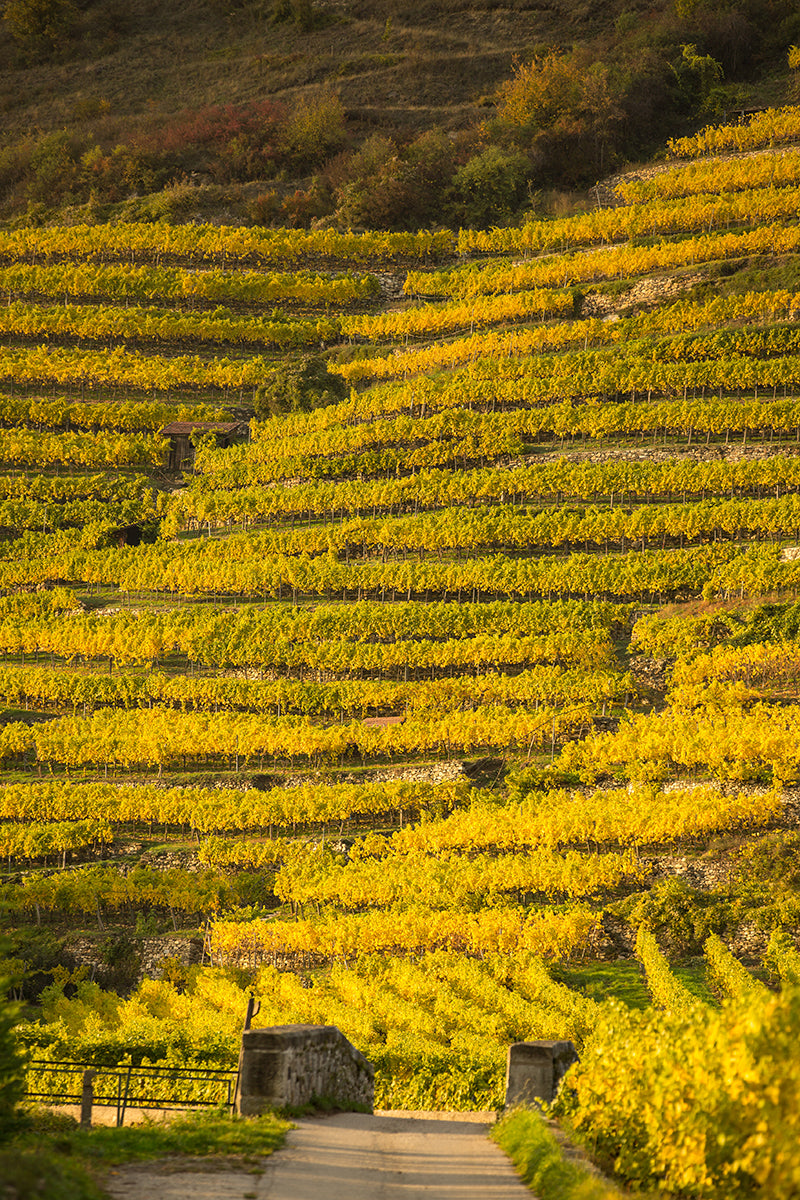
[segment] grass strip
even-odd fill
[[[509,1157],[524,1183],[534,1192],[539,1200],[621,1200],[623,1193],[605,1180],[576,1164],[565,1159],[561,1146],[540,1115],[529,1109],[517,1108],[505,1115],[492,1130],[491,1136]]]
[[[217,1113],[191,1113],[167,1122],[148,1121],[120,1128],[99,1126],[84,1130],[70,1117],[36,1109],[28,1114],[14,1139],[0,1150],[0,1197],[20,1200],[100,1200],[107,1195],[92,1176],[100,1169],[126,1163],[173,1157],[223,1159],[235,1156],[247,1165],[269,1155],[282,1144],[286,1133],[292,1123],[270,1114],[254,1118],[243,1118]]]
[[[107,1195],[89,1175],[81,1164],[51,1150],[29,1148],[22,1152],[14,1146],[0,1149],[0,1196],[9,1200],[106,1200]]]

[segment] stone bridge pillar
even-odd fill
[[[549,1103],[554,1099],[561,1081],[569,1066],[578,1061],[578,1055],[572,1042],[536,1040],[511,1044],[508,1051],[505,1103],[506,1107],[544,1102]]]
[[[307,1104],[315,1098],[324,1098],[333,1101],[342,1109],[367,1107],[371,1112],[374,1095],[374,1069],[362,1053],[356,1050],[335,1026],[289,1025],[259,1029],[246,1029],[242,1036],[237,1110],[243,1115],[256,1115],[266,1110]]]

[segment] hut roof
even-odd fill
[[[161,433],[170,436],[187,436],[194,432],[213,431],[223,433],[232,433],[241,428],[243,423],[241,421],[233,422],[191,421],[175,421],[162,428]]]

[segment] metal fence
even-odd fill
[[[89,1105],[115,1108],[117,1127],[123,1125],[126,1111],[133,1108],[148,1111],[178,1111],[202,1108],[225,1108],[232,1111],[235,1104],[238,1085],[238,1071],[209,1069],[126,1065],[110,1068],[83,1062],[34,1060],[29,1062],[26,1095],[27,1100],[48,1105],[85,1105],[88,1079],[91,1087]]]

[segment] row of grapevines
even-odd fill
[[[577,907],[565,912],[533,911],[499,907],[466,913],[462,910],[433,910],[421,904],[396,910],[381,910],[359,914],[326,914],[315,920],[255,920],[244,922],[219,919],[214,922],[206,944],[213,963],[254,967],[283,955],[302,953],[329,960],[353,955],[418,953],[440,948],[473,954],[495,951],[506,953],[530,952],[552,961],[592,947],[599,937],[599,917],[587,909]]]
[[[92,846],[110,843],[114,837],[108,821],[92,817],[76,821],[8,823],[0,825],[0,855],[9,859],[25,859],[30,860],[59,855],[63,857],[66,853]]]
[[[747,1001],[757,994],[764,996],[770,994],[764,984],[756,979],[732,953],[717,935],[713,933],[707,939],[705,945],[705,955],[710,975],[718,990],[726,997],[733,1000]]]
[[[435,856],[411,854],[357,858],[343,865],[315,850],[289,859],[278,872],[274,887],[275,894],[287,903],[302,904],[314,903],[356,909],[406,903],[424,903],[434,909],[465,907],[473,896],[488,904],[499,903],[506,893],[528,894],[541,893],[551,899],[555,897],[584,898],[635,881],[642,881],[648,872],[632,851],[600,854],[538,850],[521,854],[507,853],[500,857],[486,854]]]
[[[132,501],[144,503],[153,503],[155,494],[148,476],[131,474],[124,476],[108,473],[60,476],[33,475],[27,474],[0,475],[0,497],[5,500],[28,500],[34,503],[56,504],[89,499],[121,503]]]
[[[656,596],[696,595],[705,587],[759,595],[769,586],[793,588],[800,577],[800,566],[795,562],[781,563],[778,549],[757,544],[745,552],[724,544],[679,551],[654,551],[604,555],[574,553],[547,559],[512,559],[502,553],[464,562],[433,561],[338,563],[323,558],[229,559],[215,543],[207,554],[185,553],[186,542],[176,548],[143,546],[132,550],[59,548],[57,553],[46,550],[30,555],[17,554],[0,562],[0,588],[7,589],[57,580],[117,586],[126,591],[147,591],[280,599],[283,595],[385,599],[388,592],[395,596],[452,599],[499,597],[518,599],[555,596],[653,601]],[[91,528],[82,535],[84,543],[92,538]]]
[[[621,766],[631,778],[661,778],[674,768],[696,769],[700,767],[722,779],[746,779],[756,777],[767,769],[776,785],[795,779],[800,769],[800,707],[793,705],[779,708],[757,703],[747,710],[733,707],[684,708],[671,707],[658,714],[637,715],[622,723],[615,734],[593,735],[584,744],[566,748],[565,756],[592,777],[614,764]]]
[[[776,454],[760,459],[698,461],[685,456],[661,461],[613,459],[598,463],[562,458],[555,462],[536,463],[499,472],[491,468],[466,471],[424,471],[399,479],[341,481],[300,485],[283,489],[255,486],[228,491],[208,488],[213,479],[198,475],[189,487],[170,497],[164,530],[172,534],[182,529],[223,525],[233,520],[259,521],[291,517],[339,519],[377,512],[399,515],[405,510],[432,510],[455,504],[472,507],[478,502],[499,504],[530,502],[562,503],[567,500],[640,502],[664,498],[751,493],[795,491],[800,484],[800,457]]]
[[[739,628],[735,615],[725,610],[693,616],[675,616],[666,618],[658,615],[642,616],[634,625],[632,632],[632,651],[659,657],[686,660],[691,660],[699,653],[710,649],[719,642],[724,641]]]
[[[443,714],[414,714],[399,724],[379,728],[364,721],[322,726],[302,717],[271,718],[234,714],[179,713],[167,708],[121,711],[102,709],[85,718],[66,716],[31,727],[18,721],[0,730],[0,756],[9,758],[33,751],[40,762],[77,766],[116,763],[128,768],[162,766],[186,756],[228,758],[234,753],[247,763],[266,756],[273,758],[337,759],[350,752],[382,757],[411,752],[471,752],[481,747],[527,749],[551,744],[552,738],[574,733],[591,722],[589,706],[579,705],[563,710],[542,706],[536,713],[497,704]]]
[[[667,145],[671,153],[680,158],[695,158],[710,154],[745,151],[763,147],[772,147],[776,144],[795,142],[800,138],[800,106],[787,106],[780,108],[770,108],[753,116],[749,121],[706,127],[693,136],[670,140]]]
[[[156,466],[164,462],[169,443],[163,438],[149,434],[111,432],[93,433],[44,433],[22,428],[0,429],[0,463],[24,467],[41,467],[53,464],[61,464],[90,469],[126,466]]]
[[[10,266],[0,266],[0,291],[9,297],[36,296],[72,298],[97,298],[115,301],[159,301],[257,305],[292,303],[310,306],[345,306],[373,301],[381,290],[374,276],[328,276],[310,272],[273,273],[186,269],[145,266],[103,266],[90,263],[58,262],[40,266],[17,260]],[[2,254],[3,236],[0,232],[0,258]]]
[[[43,397],[0,394],[0,410],[3,425],[22,424],[44,428],[74,427],[80,429],[117,429],[127,432],[143,430],[154,432],[173,421],[230,421],[230,412],[219,405],[203,403],[156,403],[143,401],[83,402],[64,397],[56,399],[47,399]]]
[[[434,259],[453,252],[454,237],[449,231],[402,233],[371,231],[359,234],[338,232],[334,230],[272,229],[257,227],[156,223],[120,223],[109,224],[41,227],[31,226],[3,231],[0,237],[0,255],[10,258],[69,258],[105,261],[173,258],[209,262],[298,262],[308,258],[321,258],[360,263],[413,259]]]
[[[738,159],[702,161],[679,167],[668,167],[651,176],[644,178],[633,177],[616,184],[616,195],[627,204],[643,204],[655,199],[665,199],[715,191],[741,191],[768,186],[779,187],[798,182],[800,178],[800,153],[796,150],[785,150],[780,153]]]
[[[43,346],[18,348],[0,346],[0,378],[28,385],[55,384],[65,387],[77,386],[130,388],[157,391],[186,388],[195,389],[256,387],[261,384],[268,369],[268,362],[260,356],[239,360],[218,357],[210,361],[196,355],[140,355],[122,347],[100,350]]]
[[[531,511],[506,504],[465,509],[453,507],[414,516],[355,519],[337,525],[254,534],[258,548],[266,555],[342,555],[351,556],[427,554],[453,550],[471,553],[500,548],[509,553],[539,548],[596,547],[637,542],[644,545],[681,539],[690,540],[793,537],[800,534],[800,496],[792,494],[780,498],[709,500],[686,504],[646,504],[629,511],[625,508],[591,507],[574,511],[560,505]]]
[[[637,930],[636,945],[636,952],[645,970],[648,987],[656,1003],[661,1007],[677,1013],[683,1013],[689,1016],[698,1002],[679,981],[672,971],[666,958],[660,949],[654,935],[642,924]]]
[[[699,653],[689,661],[682,659],[675,664],[672,673],[672,682],[674,689],[690,688],[716,681],[742,683],[747,690],[782,690],[791,687],[796,693],[800,682],[800,644],[781,640],[767,643],[761,642],[739,647],[717,646],[707,654]]]
[[[157,703],[192,710],[218,711],[221,707],[250,712],[364,717],[373,712],[447,711],[475,704],[504,703],[522,705],[611,701],[634,689],[630,677],[609,671],[565,670],[559,665],[532,667],[512,676],[496,673],[400,683],[383,679],[314,683],[290,679],[258,680],[172,676],[151,672],[145,675],[126,674],[114,676],[31,667],[0,669],[0,696],[9,707],[83,707],[84,713],[99,707],[147,707]],[[404,666],[420,672],[411,653]],[[527,662],[524,645],[514,663]],[[380,669],[386,672],[391,666],[383,660]],[[349,673],[359,668],[347,663]]]
[[[0,333],[18,337],[57,338],[72,337],[99,341],[120,339],[168,344],[185,341],[223,344],[268,346],[283,349],[299,348],[311,344],[334,341],[340,333],[340,320],[321,316],[312,320],[271,319],[241,318],[226,309],[217,309],[210,313],[185,313],[170,309],[95,305],[76,306],[72,305],[42,306],[16,302],[0,308]]]
[[[122,500],[85,499],[72,501],[39,502],[20,500],[0,500],[0,527],[17,530],[51,530],[71,527],[84,528],[93,524],[114,525],[119,528],[135,524],[157,520],[161,509],[154,491],[149,498]]]
[[[533,262],[515,264],[503,261],[436,272],[409,271],[404,288],[406,293],[417,296],[450,296],[464,298],[473,296],[539,288],[567,288],[579,284],[634,276],[722,260],[728,260],[756,254],[795,254],[800,246],[800,227],[765,221],[752,230],[700,234],[678,240],[664,240],[654,245],[622,245],[544,258]],[[782,200],[773,200],[770,205],[787,217],[793,216],[788,190]],[[763,202],[767,205],[768,189]]]
[[[759,224],[784,218],[794,219],[800,169],[795,155],[791,167],[787,164],[782,173],[782,187],[768,174],[759,188],[757,177],[744,187],[744,195],[728,190],[726,172],[709,172],[704,193],[692,189],[687,196],[676,193],[663,198],[657,193],[641,204],[593,210],[573,217],[528,223],[516,228],[493,229],[489,231],[460,231],[459,248],[462,253],[474,252],[505,253],[511,252],[542,253],[605,242],[710,230],[733,224]]]
[[[75,592],[65,586],[57,585],[46,590],[26,591],[0,596],[0,619],[4,621],[10,618],[18,621],[41,620],[61,616],[68,612],[74,614],[83,611],[82,602]]]
[[[661,845],[689,839],[705,840],[712,834],[768,826],[780,816],[782,805],[779,793],[724,790],[710,783],[665,792],[645,783],[624,788],[569,792],[560,789],[539,791],[502,806],[480,796],[466,807],[440,820],[426,822],[393,834],[392,844],[399,851],[423,851],[429,854],[474,848],[492,848],[499,851],[536,847],[553,849],[571,845],[609,845],[636,846]]]
[[[186,914],[208,914],[224,906],[226,895],[234,892],[224,877],[212,871],[188,871],[175,868],[163,872],[137,865],[126,876],[116,867],[79,868],[48,875],[26,875],[21,882],[0,884],[0,902],[12,913],[58,914],[61,919],[97,914],[102,927],[101,912],[111,913],[126,909],[133,912],[154,908],[167,909]]]
[[[794,941],[786,932],[776,929],[771,936],[765,957],[766,962],[776,969],[784,986],[797,986],[800,982],[800,954]]]
[[[654,360],[664,362],[676,361],[687,362],[709,358],[722,359],[752,355],[757,357],[788,356],[796,352],[800,343],[796,328],[791,325],[783,324],[760,328],[751,327],[690,333],[654,343],[652,350]]]
[[[350,337],[365,338],[371,341],[435,336],[445,331],[529,319],[571,315],[574,302],[570,291],[549,289],[522,291],[506,295],[478,296],[468,301],[457,301],[441,304],[419,305],[401,310],[342,317],[340,322],[342,333]]]
[[[443,813],[464,801],[468,789],[463,781],[450,781],[439,784],[399,781],[353,784],[328,784],[316,782],[289,788],[276,787],[265,791],[253,788],[162,787],[148,784],[126,785],[48,781],[32,784],[7,784],[0,789],[0,817],[19,822],[77,822],[93,818],[114,824],[180,826],[204,834],[239,831],[262,832],[274,828],[285,829],[362,817],[381,817],[403,812],[414,818],[427,811]]]

